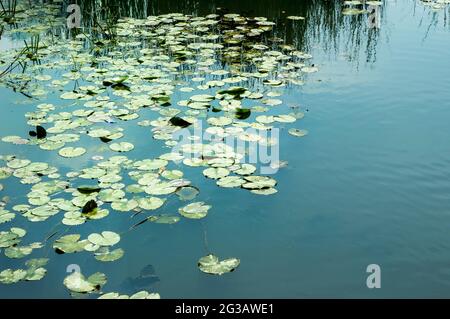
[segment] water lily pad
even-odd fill
[[[112,208],[117,211],[127,212],[132,210],[138,207],[138,202],[135,200],[130,200],[122,199],[118,201],[114,201],[111,205]]]
[[[5,167],[0,167],[0,179],[5,179],[11,176],[12,174],[12,169]]]
[[[183,172],[178,170],[165,170],[161,175],[165,178],[170,179],[172,180],[181,178],[183,176]]]
[[[86,153],[86,149],[85,149],[81,147],[66,147],[59,150],[58,154],[63,157],[71,158],[80,156]]]
[[[269,187],[271,188],[259,189],[253,189],[249,192],[259,195],[271,195],[277,193],[277,190],[274,188],[273,188]]]
[[[104,294],[97,299],[160,299],[160,295],[157,293],[150,293],[146,291],[140,291],[130,296],[117,293],[118,292],[112,292]]]
[[[225,126],[231,124],[233,120],[230,118],[222,116],[223,117],[212,117],[207,119],[208,124],[215,126]]]
[[[168,182],[162,182],[151,185],[145,188],[145,192],[148,194],[153,195],[167,195],[172,193],[176,191],[178,187]]]
[[[7,269],[0,272],[0,283],[5,284],[11,284],[16,283],[22,280],[26,277],[27,273],[26,270],[21,269],[13,270],[11,269]]]
[[[290,128],[292,129],[289,129],[288,133],[291,135],[298,137],[303,137],[307,135],[308,133],[308,131],[307,130],[303,130],[294,128]]]
[[[74,272],[67,276],[64,280],[64,284],[70,291],[80,293],[90,293],[95,291],[99,291],[101,287],[105,284],[107,280],[105,275],[101,273],[96,273],[92,275],[86,279],[82,273],[78,272]]]
[[[102,247],[96,251],[94,255],[96,259],[100,261],[107,262],[115,261],[123,257],[124,253],[123,249],[119,248],[112,251],[111,251],[106,247]]]
[[[1,209],[0,210],[0,224],[8,222],[15,218],[15,214],[7,210]]]
[[[245,183],[245,180],[240,177],[236,176],[227,176],[222,178],[221,178],[217,181],[217,185],[221,187],[230,188],[237,187],[241,187],[241,185]]]
[[[16,169],[24,167],[30,164],[31,162],[30,160],[22,159],[12,159],[6,163],[7,166],[11,168]]]
[[[6,248],[4,252],[6,257],[11,258],[22,258],[32,253],[33,249],[41,248],[42,247],[42,243],[34,243],[27,246],[13,246]]]
[[[163,214],[165,215],[152,215],[147,218],[147,220],[154,223],[165,224],[172,224],[176,223],[180,221],[180,217],[176,216],[168,215]]]
[[[240,265],[240,260],[236,258],[231,258],[220,261],[218,257],[214,255],[210,254],[199,259],[198,264],[200,270],[205,273],[216,275],[222,275],[233,271]]]
[[[109,146],[111,150],[118,152],[126,152],[130,151],[134,149],[134,145],[128,142],[122,142],[118,143],[114,143]]]
[[[203,173],[206,177],[213,179],[218,179],[226,176],[229,174],[229,170],[221,167],[216,168],[212,167],[211,167],[204,170]]]
[[[209,205],[205,205],[205,203],[203,202],[196,202],[189,204],[179,209],[179,213],[183,216],[187,218],[194,219],[200,219],[205,217],[208,213],[208,210],[212,207]]]
[[[1,231],[0,234],[0,248],[5,248],[10,247],[19,243],[20,243],[22,237],[25,236],[26,232],[24,229],[20,228],[13,227],[8,231]]]
[[[145,210],[154,210],[159,208],[164,204],[165,200],[166,199],[161,199],[157,197],[145,197],[147,198],[142,198],[138,199],[138,203],[139,207]]]
[[[63,236],[54,242],[53,247],[57,253],[61,254],[66,253],[74,253],[78,252],[83,251],[85,246],[89,243],[87,240],[83,240],[79,241],[81,235],[77,234],[69,234],[71,235],[67,235]]]
[[[247,182],[242,185],[243,188],[252,189],[262,189],[271,188],[275,186],[277,181],[272,178],[265,176],[245,176],[245,180],[247,180]]]
[[[89,242],[90,242],[95,245],[102,246],[112,246],[116,244],[120,241],[120,235],[114,232],[110,231],[103,231],[101,234],[95,233],[89,235],[88,238]]]
[[[176,195],[178,196],[180,200],[186,201],[194,199],[199,193],[199,192],[198,188],[191,186],[187,186],[181,188],[176,191]]]
[[[239,169],[235,170],[234,173],[241,175],[249,175],[253,174],[256,170],[256,168],[254,165],[250,164],[247,164],[245,163],[241,165]]]

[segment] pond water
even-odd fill
[[[139,108],[138,119],[97,121],[91,128],[124,129],[124,137],[106,143],[80,132],[88,130],[82,126],[47,133],[47,137],[64,132],[79,134],[79,139],[64,146],[83,147],[87,152],[79,157],[66,158],[59,155],[57,150],[43,150],[39,146],[0,142],[0,154],[48,164],[57,168],[61,176],[42,176],[42,181],[55,180],[66,181],[68,172],[78,172],[117,155],[124,155],[134,161],[155,158],[173,149],[154,137],[151,126],[137,125],[141,121],[159,119],[163,108],[184,109],[176,103],[198,94],[213,94],[230,86],[241,86],[265,94],[264,99],[283,100],[280,106],[265,105],[269,112],[253,112],[247,122],[255,122],[255,116],[286,114],[299,118],[293,123],[267,121],[279,131],[278,158],[289,163],[274,174],[264,174],[277,181],[275,194],[259,195],[242,188],[217,187],[215,180],[205,177],[201,172],[207,167],[192,167],[169,159],[168,170],[179,170],[200,192],[193,200],[181,201],[175,193],[158,197],[167,198],[163,206],[155,210],[119,212],[106,203],[100,206],[109,210],[109,216],[72,226],[63,223],[63,210],[43,221],[33,221],[16,210],[14,219],[0,224],[0,231],[8,232],[14,226],[28,231],[19,246],[41,241],[42,247],[21,258],[5,257],[6,247],[1,248],[0,269],[27,269],[25,262],[32,258],[48,258],[45,276],[39,280],[21,280],[12,284],[0,284],[0,298],[72,298],[63,281],[69,274],[67,267],[78,267],[86,277],[96,272],[104,273],[108,280],[100,290],[130,295],[141,290],[159,293],[162,298],[191,298],[450,297],[450,148],[448,144],[450,133],[450,58],[450,4],[437,9],[414,0],[383,1],[378,10],[377,28],[371,28],[367,14],[343,15],[344,4],[338,1],[255,1],[162,1],[104,1],[106,15],[137,18],[172,13],[199,16],[233,13],[246,17],[264,17],[276,23],[268,33],[313,56],[296,61],[319,71],[304,69],[303,85],[271,86],[259,79],[205,89],[196,87],[213,79],[211,70],[234,70],[227,58],[214,64],[205,73],[176,75],[162,85],[176,85],[168,105]],[[29,81],[11,81],[10,74],[20,74],[21,65],[7,75],[8,81],[0,78],[1,136],[19,136],[36,144],[36,138],[28,135],[38,122],[27,123],[26,113],[35,112],[37,104],[52,103],[57,110],[48,109],[47,115],[88,109],[85,98],[61,99],[63,92],[83,92],[82,86],[93,85],[94,80],[68,78],[66,73],[89,64],[83,57],[97,55],[100,62],[102,52],[91,51],[87,45],[76,50],[73,56],[57,53],[45,57],[41,65],[30,62],[24,72],[32,77]],[[82,239],[106,230],[120,234],[120,241],[110,249],[123,248],[124,256],[113,262],[98,262],[90,251],[57,254],[53,248],[55,240],[69,234],[80,234]],[[38,207],[46,204],[29,205],[26,197],[35,181],[25,184],[14,176],[0,180],[6,210],[14,212],[13,205],[22,204]],[[220,276],[207,274],[198,269],[198,259],[209,254],[224,258],[238,258],[241,262],[235,271]],[[14,32],[6,24],[0,42],[1,60],[11,61],[10,49],[23,47],[23,39],[30,39],[30,33]],[[178,208],[199,200],[211,206],[205,218],[191,219],[179,214]],[[378,264],[381,269],[381,289],[367,289],[368,264]],[[148,221],[130,230],[131,226],[152,215],[168,214],[180,219],[176,224],[161,224]],[[122,111],[126,102],[110,88],[91,95],[108,96]],[[107,146],[117,142],[131,142],[135,148],[129,152],[116,153]],[[41,68],[55,80],[65,79],[69,83],[51,86],[45,79],[34,81]],[[85,18],[94,8],[94,1],[82,1],[82,24],[92,25],[93,21]],[[38,17],[30,16],[16,26],[22,28],[40,22]],[[70,178],[70,187],[96,184],[92,181]],[[260,99],[242,99],[242,105],[251,108],[262,104]],[[73,194],[60,190],[49,197],[71,200]],[[127,174],[131,169],[123,165],[124,185],[137,184]],[[60,37],[71,35],[64,25],[51,31]],[[292,128],[309,131],[303,138],[288,133]],[[40,41],[48,41],[50,31],[43,29]],[[187,113],[184,118],[203,118],[201,114]],[[225,116],[223,112],[209,112],[207,116]],[[90,293],[79,297],[96,298],[100,294]],[[287,16],[302,16],[305,20],[291,20]],[[183,87],[196,88],[191,92],[179,91]],[[128,72],[129,60],[120,65]],[[41,121],[48,130],[54,123]],[[94,160],[91,156],[103,156],[105,160]],[[159,50],[158,44],[146,47]],[[259,172],[262,163],[254,163]],[[133,89],[134,82],[125,82]],[[127,192],[128,200],[135,195]],[[63,124],[68,126],[75,117]],[[278,81],[276,74],[269,78]]]

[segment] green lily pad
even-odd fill
[[[95,291],[99,291],[104,284],[105,284],[107,280],[105,275],[101,273],[96,273],[92,275],[86,279],[82,273],[78,272],[74,272],[67,276],[64,280],[64,284],[70,291],[80,293],[91,293]]]
[[[186,201],[194,199],[199,193],[200,192],[198,188],[191,186],[180,187],[176,192],[177,197],[178,196],[180,200]]]
[[[275,179],[265,176],[246,176],[244,177],[247,182],[242,185],[243,188],[252,189],[263,189],[270,188],[274,187],[277,183]]]
[[[21,239],[21,238],[25,236],[26,232],[25,230],[20,228],[13,227],[8,231],[1,231],[0,234],[0,248],[5,248],[10,247],[19,243],[20,243]]]
[[[24,167],[30,164],[31,162],[30,160],[22,159],[12,159],[12,160],[7,162],[6,165],[11,168],[16,169]]]
[[[130,151],[134,149],[134,145],[128,142],[121,142],[117,143],[114,143],[109,146],[111,150],[118,152],[126,152]]]
[[[59,150],[58,153],[60,156],[68,158],[78,157],[86,153],[86,149],[85,149],[81,147],[66,147]]]
[[[39,243],[34,243],[27,246],[13,246],[6,248],[4,252],[6,257],[11,258],[22,258],[32,253],[33,249],[41,248],[43,244]]]
[[[147,198],[142,198],[138,199],[138,201],[139,207],[145,210],[154,210],[159,208],[164,204],[165,200],[166,199],[161,199],[157,197],[145,197]]]
[[[5,167],[0,167],[0,179],[5,179],[11,176],[13,171],[12,170],[12,169]]]
[[[219,262],[219,258],[214,255],[210,254],[199,259],[198,266],[201,271],[205,273],[216,275],[222,275],[233,271],[240,265],[240,260],[236,258],[231,258],[220,261]]]
[[[0,209],[0,224],[8,222],[15,218],[15,213],[9,212],[9,211],[4,209]]]
[[[271,195],[277,193],[277,190],[274,188],[266,188],[264,189],[254,189],[250,190],[250,192],[258,195]]]
[[[292,128],[288,130],[288,133],[291,135],[298,137],[303,137],[307,135],[308,133],[308,131],[307,130],[303,130],[294,128]]]
[[[112,246],[116,244],[120,241],[120,235],[114,232],[110,231],[103,231],[101,234],[95,233],[89,235],[88,238],[89,242],[90,242],[95,245],[102,246]]]
[[[234,173],[241,175],[249,175],[253,174],[256,170],[256,168],[254,165],[250,164],[245,164],[245,163],[241,165],[239,169],[235,170]]]
[[[112,208],[117,211],[127,212],[132,210],[138,207],[139,204],[138,203],[136,200],[132,200],[122,199],[118,201],[114,201],[111,205]]]
[[[240,177],[236,176],[227,176],[222,178],[221,178],[217,181],[217,185],[221,187],[230,188],[237,187],[241,187],[241,185],[245,183],[245,180]]]
[[[101,248],[97,250],[94,254],[96,260],[100,261],[107,262],[115,261],[123,257],[124,253],[123,249],[119,248],[112,251],[111,251],[106,247],[101,247]]]
[[[187,218],[194,219],[200,219],[205,217],[208,213],[208,210],[212,207],[209,205],[205,205],[205,203],[203,202],[196,202],[189,204],[179,209],[179,213],[183,216]]]
[[[160,295],[157,293],[150,293],[146,291],[140,291],[130,296],[126,295],[122,295],[116,292],[105,293],[97,299],[160,299]]]
[[[183,177],[183,172],[182,172],[178,170],[164,170],[161,175],[165,178],[168,179],[175,180],[173,179],[178,179],[182,177]]]
[[[67,235],[63,236],[54,242],[53,247],[57,253],[61,254],[66,253],[74,253],[78,252],[83,251],[85,246],[89,243],[87,240],[83,240],[79,241],[81,235],[77,234],[69,234],[71,235]]]
[[[26,270],[21,269],[13,270],[11,269],[7,269],[0,272],[0,283],[5,284],[11,284],[16,283],[22,280],[26,277],[27,273]]]
[[[168,215],[152,215],[148,217],[147,220],[154,223],[165,224],[172,224],[176,223],[180,221],[180,217],[176,216]]]
[[[226,176],[229,174],[229,170],[221,167],[216,168],[212,167],[211,167],[204,170],[203,173],[206,177],[213,179],[218,179]]]

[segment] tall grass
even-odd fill
[[[0,16],[5,23],[11,24],[15,22],[15,18],[18,1],[16,0],[0,0],[0,10],[1,8]]]

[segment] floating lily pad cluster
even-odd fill
[[[45,275],[47,271],[43,266],[47,265],[48,259],[46,258],[38,258],[36,259],[30,259],[25,263],[26,269],[7,269],[0,271],[0,283],[5,284],[11,284],[16,283],[20,281],[34,281],[41,280]]]
[[[318,68],[310,62],[312,56],[272,36],[274,23],[263,17],[244,17],[238,14],[210,15],[197,17],[180,14],[168,14],[142,19],[123,18],[117,22],[117,40],[115,46],[100,41],[94,42],[86,32],[68,40],[55,39],[42,43],[39,51],[39,63],[33,63],[24,73],[12,72],[2,78],[0,83],[21,87],[22,93],[39,100],[35,109],[24,114],[30,128],[28,134],[3,136],[1,140],[6,143],[38,147],[40,152],[52,152],[64,163],[82,163],[82,168],[64,173],[44,162],[36,162],[14,155],[1,156],[0,180],[16,178],[23,184],[32,186],[24,201],[0,207],[0,224],[12,223],[19,218],[25,218],[32,223],[56,220],[72,230],[115,214],[148,215],[134,227],[143,223],[174,224],[183,219],[201,219],[207,216],[213,206],[203,201],[193,201],[201,191],[184,177],[182,166],[201,167],[204,176],[223,188],[242,188],[258,195],[275,195],[277,182],[273,177],[257,175],[257,163],[245,163],[245,150],[235,149],[223,142],[224,138],[232,137],[242,142],[265,146],[275,145],[278,141],[259,133],[281,127],[297,138],[305,136],[308,131],[293,127],[305,114],[284,104],[282,97],[285,89],[304,84],[307,74],[317,72]],[[127,252],[114,246],[122,240],[118,232],[100,229],[83,238],[76,230],[56,237],[51,242],[56,254],[89,253],[99,262],[113,262],[123,257]],[[46,243],[19,245],[26,233],[24,229],[11,227],[9,231],[0,232],[0,246],[8,258],[23,258]],[[76,271],[64,279],[64,285],[74,294],[100,293],[107,280],[105,274],[97,273],[87,277]],[[37,280],[45,276],[44,261],[30,259],[27,269],[8,269],[0,273],[0,282],[11,283],[23,280]],[[200,258],[198,265],[202,272],[218,275],[233,271],[241,263],[236,257],[220,261],[214,254]],[[155,158],[145,157],[137,158],[136,148],[146,139],[153,145],[161,145],[160,155]],[[159,298],[158,294],[142,291],[130,296],[114,292],[104,294],[99,298]],[[195,131],[201,125],[210,138],[190,134],[190,143],[179,145],[179,133]],[[183,202],[177,212],[164,212],[164,204],[173,193]],[[148,132],[143,136],[127,135],[128,128],[139,126]],[[15,57],[14,51],[8,51],[2,59],[12,61]],[[288,16],[293,23],[302,23],[303,16]],[[53,95],[60,97],[58,103],[50,103],[46,98]],[[277,168],[286,166],[286,162],[272,163]],[[91,148],[85,144],[86,139],[97,147]]]

